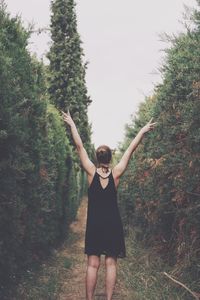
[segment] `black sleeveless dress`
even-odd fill
[[[126,256],[124,237],[123,229],[118,207],[117,202],[117,192],[113,178],[112,171],[107,178],[110,178],[107,185],[104,189],[100,182],[100,176],[96,171],[93,179],[88,189],[88,203],[87,218],[85,240],[85,254],[91,255],[95,255],[99,256],[102,254],[113,257],[122,258]]]

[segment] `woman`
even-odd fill
[[[88,182],[88,206],[86,230],[85,241],[85,252],[88,258],[86,276],[86,299],[91,300],[93,299],[95,288],[97,281],[97,275],[100,264],[100,258],[101,254],[105,254],[106,278],[106,292],[107,300],[111,300],[112,298],[116,280],[116,276],[117,258],[121,257],[122,258],[126,256],[123,230],[121,220],[117,204],[117,187],[119,183],[119,179],[126,169],[132,154],[139,144],[145,133],[153,129],[156,123],[152,123],[152,119],[142,128],[133,140],[123,155],[119,163],[111,169],[110,164],[112,156],[112,153],[109,147],[105,145],[98,147],[96,151],[96,156],[98,164],[97,168],[91,161],[88,156],[78,132],[75,124],[69,113],[62,112],[64,121],[70,126],[73,139],[75,144],[83,167],[87,174]]]

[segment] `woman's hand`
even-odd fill
[[[68,111],[67,113],[66,113],[62,111],[61,110],[63,118],[63,119],[65,123],[67,123],[71,128],[74,124],[75,126],[75,124],[72,118],[71,117],[69,110]]]
[[[140,131],[144,134],[149,131],[154,129],[155,125],[157,122],[152,123],[153,118],[151,118],[151,119]]]

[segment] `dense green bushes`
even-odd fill
[[[143,240],[146,246],[151,245],[166,261],[177,268],[175,274],[185,282],[190,282],[193,289],[197,288],[200,272],[199,266],[200,256],[200,208],[199,204],[200,196],[200,188],[199,183],[200,177],[200,158],[199,154],[200,144],[200,83],[199,79],[200,71],[200,32],[197,26],[193,30],[172,39],[170,48],[166,50],[167,54],[165,62],[162,69],[163,83],[156,88],[154,96],[147,99],[141,105],[137,115],[130,126],[127,126],[127,136],[122,147],[122,151],[143,125],[153,117],[158,123],[154,131],[145,135],[142,143],[136,151],[121,184],[120,191],[120,204],[122,208],[124,222],[135,228],[138,239]],[[199,15],[197,11],[195,15],[197,25],[199,24]]]
[[[0,242],[0,286],[2,291],[0,298],[3,299],[3,291],[13,280],[18,279],[26,268],[30,267],[32,263],[40,261],[55,246],[60,242],[67,232],[67,227],[75,216],[81,194],[83,192],[84,178],[83,174],[75,156],[72,152],[72,146],[66,134],[66,129],[59,113],[53,105],[48,103],[46,68],[35,58],[31,56],[27,49],[29,34],[22,26],[20,19],[10,17],[5,8],[2,4],[0,10],[0,103],[1,107],[0,114]]]

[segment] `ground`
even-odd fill
[[[84,243],[87,208],[87,199],[86,197],[82,199],[77,215],[76,220],[71,224],[68,237],[62,246],[53,251],[51,256],[45,260],[38,270],[29,269],[15,291],[15,295],[12,295],[5,299],[14,300],[82,300],[86,299],[85,294],[85,278],[87,257],[84,253]],[[133,276],[128,273],[130,261],[126,258],[124,259],[118,259],[118,273],[117,282],[113,297],[113,300],[137,300],[133,294],[133,290],[129,282],[132,277]],[[105,291],[105,279],[104,256],[102,256],[95,296],[94,300],[106,300]]]
[[[59,300],[81,300],[85,299],[85,280],[86,260],[86,256],[82,253],[84,253],[84,237],[86,220],[87,198],[84,198],[78,211],[77,217],[76,221],[72,223],[70,228],[72,232],[76,237],[76,238],[68,248],[63,249],[61,255],[65,256],[73,261],[73,267],[67,271],[66,277],[60,291]],[[118,261],[118,277],[116,286],[115,291],[113,296],[113,300],[133,300],[131,293],[127,291],[123,283],[123,270],[121,270],[120,258]],[[98,277],[98,281],[95,294],[95,300],[106,300],[104,289],[105,285],[104,274],[105,276],[104,259],[103,255],[101,259],[101,264]]]

